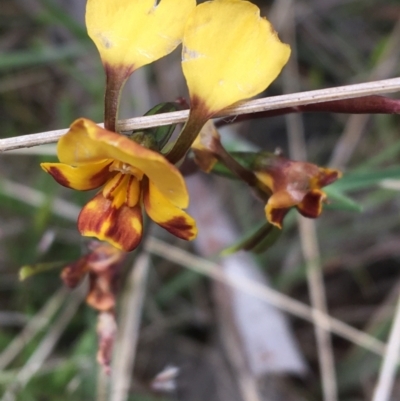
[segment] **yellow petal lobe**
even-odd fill
[[[265,207],[265,211],[267,219],[270,223],[276,226],[281,229],[282,225],[283,219],[290,208],[297,205],[303,198],[303,194],[295,192],[294,193],[284,190],[275,193],[269,198],[267,203]]]
[[[72,189],[85,191],[97,188],[104,184],[107,180],[110,174],[109,169],[110,161],[106,161],[75,167],[61,163],[41,163],[42,169],[51,175],[59,184]]]
[[[179,238],[186,240],[191,240],[195,238],[197,234],[196,224],[193,218],[177,207],[172,204],[157,188],[154,184],[145,180],[143,192],[143,202],[147,213],[152,220],[171,233]]]
[[[195,0],[161,0],[158,4],[153,0],[88,0],[86,8],[86,22],[88,33],[95,44],[105,65],[121,67],[128,66],[133,70],[150,63],[164,56],[172,51],[180,44],[185,23],[189,14],[195,6]]]
[[[201,4],[192,12],[186,25],[183,40],[182,67],[189,89],[192,106],[205,107],[210,115],[240,100],[249,98],[263,91],[277,76],[289,58],[290,50],[288,45],[281,43],[271,24],[264,18],[260,17],[260,11],[258,7],[247,1],[235,0],[217,0]]]
[[[110,158],[104,151],[102,144],[97,141],[93,140],[89,134],[97,131],[101,132],[105,130],[89,119],[79,118],[72,123],[68,132],[59,139],[57,146],[57,155],[60,161],[60,162],[76,166],[87,164],[100,162]]]

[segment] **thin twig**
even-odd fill
[[[323,279],[316,224],[313,220],[307,219],[299,215],[298,220],[300,235],[300,241],[303,255],[305,260],[308,286],[310,294],[311,303],[314,309],[326,314],[328,313],[325,287]],[[330,331],[325,329],[320,325],[317,324],[314,326],[317,343],[319,364],[320,365],[322,381],[323,399],[327,401],[334,401],[338,400],[336,375],[335,370],[335,364],[331,336]],[[317,313],[314,321],[318,321]]]
[[[326,314],[328,313],[320,256],[319,246],[315,221],[303,218],[300,214],[297,219],[300,235],[301,248],[306,266],[306,272],[311,304],[314,311],[319,311]],[[315,324],[314,328],[317,346],[319,364],[322,386],[323,400],[328,401],[337,401],[338,399],[334,357],[330,331],[325,329],[319,325]],[[297,54],[295,25],[295,5],[293,1],[289,1],[291,7],[287,8],[286,23],[284,30],[286,38],[292,49],[292,56],[287,65],[283,76],[284,88],[285,92],[292,92],[299,89],[299,84],[300,80],[297,62]],[[292,114],[285,117],[288,134],[290,157],[296,160],[307,160],[307,153],[302,116],[299,114]],[[279,2],[286,9],[288,1],[287,0]]]
[[[121,306],[121,311],[119,321],[119,333],[113,360],[110,401],[126,401],[128,397],[139,334],[140,324],[144,299],[146,291],[146,285],[149,268],[149,254],[142,251],[136,259],[128,278],[122,299]]]
[[[15,155],[22,156],[20,155],[29,156],[56,156],[57,154],[57,148],[55,144],[48,144],[46,145],[41,145],[36,147],[30,148],[20,148],[12,150],[6,153],[9,155]]]
[[[226,277],[217,264],[195,256],[185,251],[152,237],[147,240],[145,248],[150,252],[204,275],[252,295],[266,301],[272,305],[297,317],[318,325],[331,332],[378,355],[383,355],[386,347],[384,343],[368,334],[354,328],[341,321],[330,316],[320,311],[314,309],[271,288],[243,277]]]
[[[243,102],[229,108],[216,115],[216,117],[233,116],[258,112],[282,108],[342,99],[346,99],[375,94],[390,93],[395,92],[400,90],[400,78],[389,79],[352,85],[331,88],[291,94],[270,97]],[[118,130],[123,131],[127,131],[135,129],[140,129],[186,122],[188,115],[188,110],[180,111],[118,121]],[[67,129],[58,130],[45,132],[4,139],[0,139],[0,152],[15,149],[34,146],[56,142],[59,138],[67,132]]]
[[[375,389],[372,401],[389,401],[393,386],[398,364],[398,359],[400,355],[400,297],[399,297],[392,327],[381,370],[380,371],[378,382]]]

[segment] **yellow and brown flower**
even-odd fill
[[[41,167],[47,172],[60,184],[66,187],[78,190],[91,190],[103,186],[102,190],[82,209],[78,219],[78,228],[82,235],[94,237],[106,241],[120,249],[130,251],[136,248],[142,238],[142,205],[152,220],[179,238],[191,241],[197,234],[194,220],[182,210],[188,206],[188,195],[184,180],[179,171],[160,154],[144,147],[124,136],[101,128],[91,121],[81,118],[72,124],[68,133],[61,138],[58,144],[57,151],[60,163],[42,163]]]
[[[341,173],[336,169],[322,168],[310,163],[290,160],[283,157],[283,156],[266,153],[259,156],[256,164],[257,166],[253,171],[264,188],[268,193],[269,197],[265,207],[266,216],[269,222],[282,229],[282,223],[285,216],[291,207],[295,207],[304,217],[315,218],[321,214],[323,204],[327,198],[326,193],[320,189],[332,183],[341,177]]]

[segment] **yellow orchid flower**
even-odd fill
[[[201,108],[203,113],[209,116],[237,102],[254,96],[265,90],[278,75],[290,56],[290,49],[288,45],[281,43],[271,24],[264,18],[260,17],[260,11],[257,6],[247,1],[237,0],[215,0],[200,5],[191,13],[185,28],[183,40],[182,67],[190,92],[191,108]]]
[[[196,236],[197,231],[194,220],[182,210],[188,206],[188,196],[184,180],[177,168],[169,163],[161,154],[148,149],[121,135],[101,128],[88,119],[81,118],[75,121],[68,132],[58,142],[57,152],[60,163],[42,163],[41,167],[47,172],[60,184],[66,187],[79,190],[90,190],[103,186],[102,190],[82,209],[78,219],[78,228],[82,235],[94,237],[108,242],[119,249],[130,251],[136,248],[142,238],[142,205],[152,220],[179,238],[190,240]]]
[[[151,0],[88,0],[86,8],[86,24],[89,36],[95,44],[100,54],[103,64],[109,68],[122,68],[130,72],[154,61],[173,51],[181,42],[184,28],[188,15],[196,6],[196,0],[162,0],[158,2]]]
[[[120,92],[126,80],[135,70],[160,58],[170,53],[181,43],[184,27],[189,14],[196,6],[196,0],[162,0],[158,2],[151,0],[88,0],[86,8],[86,24],[88,33],[98,49],[107,76],[105,114],[105,123],[107,129],[115,131],[115,123]]]
[[[296,207],[299,212],[305,217],[314,218],[318,217],[322,211],[322,205],[327,199],[326,193],[320,189],[332,183],[341,177],[341,172],[335,169],[323,168],[311,163],[291,160],[279,155],[266,153],[258,158],[257,168],[253,170],[256,176],[265,187],[268,197],[269,197],[265,207],[266,216],[268,221],[279,228],[282,228],[283,219],[291,207]]]
[[[190,100],[190,115],[184,130],[178,140],[174,149],[166,157],[173,162],[182,158],[207,120],[223,109],[237,102],[254,96],[265,90],[278,75],[290,56],[290,47],[281,42],[272,26],[265,18],[261,17],[259,8],[250,2],[241,0],[215,0],[200,4],[192,12],[185,27],[183,39],[182,66],[189,90]]]

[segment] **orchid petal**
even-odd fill
[[[64,163],[75,165],[79,165],[102,161],[110,159],[117,160],[137,168],[145,174],[157,185],[159,190],[177,207],[185,208],[188,204],[188,195],[184,180],[177,168],[171,164],[160,154],[144,147],[124,136],[104,129],[87,119],[78,119],[72,124],[69,132],[60,139],[58,146],[58,158]]]
[[[195,0],[162,0],[158,2],[151,0],[88,0],[86,10],[86,23],[89,35],[94,42],[100,54],[104,65],[120,67],[129,67],[131,71],[156,60],[173,51],[181,42],[183,31],[188,15],[196,5]]]
[[[290,56],[290,47],[280,42],[271,24],[264,18],[260,17],[260,11],[257,6],[247,1],[229,0],[217,0],[206,2],[197,6],[190,16],[186,25],[183,40],[182,67],[189,89],[191,101],[191,109],[197,108],[204,109],[202,114],[210,116],[222,109],[238,101],[252,97],[265,90],[278,75]]]
[[[318,189],[313,190],[308,192],[303,199],[297,206],[298,211],[305,217],[314,218],[318,217],[321,214],[322,210],[323,203],[327,198],[326,194],[322,191]]]
[[[42,169],[48,173],[60,184],[66,187],[78,190],[91,190],[99,187],[105,183],[110,176],[109,167],[111,163],[108,159],[100,162],[74,167],[67,164],[59,163],[41,163]]]
[[[280,191],[275,193],[269,198],[267,203],[265,207],[265,211],[267,219],[270,223],[278,227],[278,228],[282,228],[282,223],[283,219],[290,208],[296,205],[300,202],[303,197],[301,194],[297,193],[294,194],[287,191]],[[298,198],[300,195],[300,199]]]
[[[100,240],[104,240],[119,249],[126,251],[130,251],[136,248],[140,242],[142,235],[142,214],[140,204],[133,208],[123,205],[117,209],[113,204],[111,200],[105,198],[102,193],[99,193],[87,204],[83,208],[78,218],[78,229],[83,236],[97,237]]]
[[[157,186],[148,181],[144,183],[143,196],[143,202],[147,213],[152,220],[171,233],[179,238],[187,240],[191,240],[195,238],[197,234],[196,224],[193,218],[171,203],[169,199],[163,195],[163,193],[159,191]]]
[[[283,221],[284,217],[285,217],[289,210],[289,208],[273,208],[269,205],[267,204],[265,208],[266,217],[269,222],[280,229],[282,229]]]

